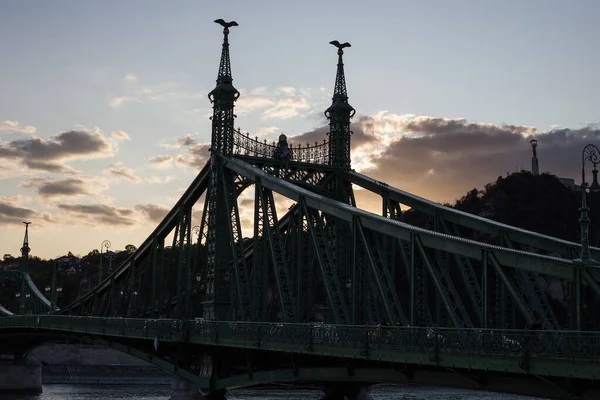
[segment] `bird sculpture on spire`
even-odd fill
[[[214,21],[214,22],[219,24],[224,27],[223,33],[227,35],[229,32],[229,28],[234,26],[238,26],[238,22],[234,21],[227,22],[222,19],[218,19]]]
[[[339,48],[338,49],[338,54],[341,55],[343,54],[343,48],[350,47],[351,47],[351,44],[347,42],[340,44],[339,41],[335,40],[334,40],[329,43]]]

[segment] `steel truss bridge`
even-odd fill
[[[160,224],[126,261],[79,300],[59,310],[38,291],[36,296],[47,311],[0,308],[6,314],[17,314],[0,319],[1,352],[22,355],[43,342],[60,339],[99,343],[135,355],[202,387],[214,398],[223,398],[225,389],[273,382],[320,383],[332,393],[354,398],[360,387],[382,382],[408,382],[479,389],[563,399],[597,399],[600,395],[600,337],[597,308],[600,298],[600,272],[596,266],[578,260],[581,245],[516,228],[439,205],[356,172],[350,168],[350,121],[355,112],[348,102],[342,55],[348,43],[330,42],[338,48],[338,63],[332,105],[324,112],[331,124],[327,140],[307,145],[289,143],[283,134],[276,143],[261,142],[234,128],[234,104],[239,95],[232,82],[228,29],[238,24],[216,20],[225,28],[217,85],[209,95],[213,108],[210,159]],[[381,215],[357,207],[354,192],[358,187],[381,197]],[[253,203],[252,237],[243,238],[239,206],[242,201]],[[421,224],[409,221],[409,208],[423,217]],[[22,262],[26,266],[29,249],[26,234]],[[542,330],[524,330],[538,318]],[[550,288],[562,290],[565,294],[557,301]],[[600,256],[600,249],[592,248],[592,255]]]

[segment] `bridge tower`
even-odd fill
[[[250,310],[245,282],[245,261],[238,259],[244,255],[239,253],[239,249],[232,250],[236,242],[241,244],[241,230],[235,192],[234,177],[223,166],[222,156],[230,156],[233,152],[234,124],[234,104],[240,95],[239,91],[233,86],[228,37],[231,27],[239,25],[234,21],[228,22],[221,19],[214,21],[222,26],[224,36],[216,86],[207,96],[213,105],[210,167],[211,165],[210,179],[205,202],[205,211],[201,225],[200,238],[206,237],[207,265],[204,275],[203,314],[203,318],[223,320],[231,317],[231,306],[239,312],[235,312],[241,320],[248,319]],[[231,285],[235,273],[235,282],[244,282],[241,288]],[[233,257],[237,259],[233,268],[229,268]],[[239,300],[232,305],[232,298]]]
[[[350,155],[350,138],[351,134],[350,125],[350,119],[355,115],[355,109],[349,104],[346,85],[343,60],[344,48],[352,46],[348,42],[341,44],[336,40],[329,43],[337,47],[338,60],[336,76],[331,106],[325,112],[325,116],[328,118],[330,127],[329,138],[329,161],[331,165],[341,169],[350,169],[351,160]]]
[[[21,282],[20,305],[20,309],[19,313],[24,315],[25,311],[26,292],[27,290],[26,281],[26,277],[28,273],[28,261],[30,249],[28,242],[28,227],[31,222],[23,222],[26,227],[24,238],[23,245],[21,249]]]
[[[338,59],[332,104],[324,113],[329,121],[329,164],[336,168],[335,177],[330,188],[330,192],[333,198],[344,203],[356,206],[351,183],[342,175],[351,168],[351,157],[350,153],[351,141],[351,119],[355,113],[355,109],[349,104],[348,99],[343,60],[344,49],[351,46],[349,42],[341,43],[336,40],[329,42],[337,48]],[[352,263],[351,256],[352,250],[349,245],[351,238],[352,227],[347,222],[329,217],[327,223],[333,239],[331,244],[334,250],[338,274],[337,278],[346,287],[352,287],[346,295],[348,299],[355,298],[356,290],[363,290],[352,285],[361,285],[362,283],[352,282]],[[363,321],[363,316],[353,312],[352,319],[355,324]],[[364,270],[353,278],[362,282]]]

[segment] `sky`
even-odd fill
[[[353,44],[343,54],[349,98],[357,113],[353,120],[352,168],[403,189],[439,202],[452,202],[473,188],[480,188],[504,174],[531,166],[530,139],[537,139],[541,171],[579,179],[582,147],[588,143],[600,144],[599,53],[598,49],[600,2],[592,0],[418,1],[387,0],[355,1],[214,1],[97,0],[84,1],[0,0],[0,254],[18,255],[24,232],[23,221],[30,221],[30,254],[50,259],[69,252],[84,255],[109,239],[113,250],[141,244],[205,164],[209,139],[211,106],[206,94],[215,86],[223,32],[213,19],[237,20],[239,26],[231,29],[230,45],[233,79],[242,96],[236,104],[237,126],[254,136],[273,141],[282,131],[297,142],[324,140],[327,129],[323,112],[331,102],[337,60],[336,49],[327,43],[335,39]],[[358,191],[359,206],[376,211],[381,208],[374,197]],[[249,210],[242,210],[243,218],[249,219]]]

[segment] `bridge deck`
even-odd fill
[[[32,315],[0,318],[0,332],[19,330],[36,330],[41,332],[85,334],[107,338],[122,338],[164,342],[186,342],[199,345],[238,348],[359,360],[370,360],[394,364],[414,364],[521,374],[528,374],[596,380],[600,378],[600,332],[496,330],[400,327],[357,326],[317,324],[296,324],[233,322],[213,322],[194,320],[110,318],[46,315]]]

